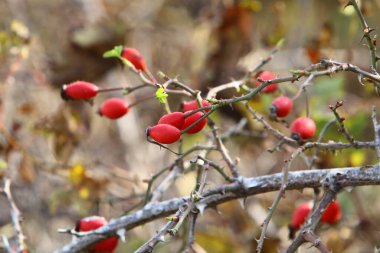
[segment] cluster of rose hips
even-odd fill
[[[92,83],[84,81],[75,81],[75,82],[68,84],[62,86],[61,93],[61,97],[66,100],[90,100],[97,96],[98,93],[103,92],[111,91],[116,89],[101,89],[96,85]],[[117,119],[127,114],[129,110],[130,106],[122,99],[118,98],[110,98],[103,103],[100,107],[98,111],[99,114],[110,119]],[[142,56],[136,49],[132,48],[124,48],[120,56],[130,62],[138,72],[142,72],[148,75],[151,80],[156,81],[149,71]]]
[[[182,103],[182,112],[173,112],[165,115],[161,117],[156,125],[152,127],[147,128],[146,133],[148,138],[151,138],[155,141],[161,144],[170,144],[175,142],[179,140],[182,133],[193,134],[200,132],[205,126],[208,120],[205,118],[201,120],[200,119],[204,116],[204,112],[197,112],[193,113],[193,111],[199,108],[197,101],[192,101]],[[212,105],[205,100],[202,100],[201,103],[202,107],[209,106]],[[196,124],[190,128],[189,127],[195,122]],[[209,108],[204,111],[209,111]],[[200,120],[197,124],[196,122],[199,120]]]
[[[301,228],[302,224],[303,225],[312,209],[312,204],[311,202],[307,202],[298,206],[293,213],[292,218],[291,224],[289,225],[290,235],[291,239],[294,235],[295,231],[296,231]],[[327,224],[331,224],[335,223],[341,219],[342,214],[340,205],[338,201],[332,201],[327,207],[324,211],[322,215],[320,220],[325,223]]]
[[[291,135],[293,139],[298,140],[302,139],[305,140],[309,139],[313,137],[316,131],[316,126],[314,120],[309,117],[299,117],[293,121],[290,127],[292,133]],[[271,116],[282,118],[287,116],[291,111],[293,107],[293,100],[286,96],[279,96],[272,101],[272,105],[270,109]],[[260,86],[263,81],[273,80],[277,78],[276,74],[269,71],[261,71],[257,76],[256,87]],[[278,88],[278,83],[273,83],[263,88],[262,91],[263,93],[267,94],[275,92]]]
[[[75,229],[78,232],[86,232],[97,229],[107,224],[107,220],[103,217],[97,216],[93,216],[89,217],[83,218],[77,222]],[[119,237],[115,236],[103,240],[91,246],[92,247],[85,252],[92,253],[113,253],[117,246],[118,242],[118,238]]]

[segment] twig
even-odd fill
[[[336,121],[338,125],[338,131],[343,133],[346,139],[355,147],[356,147],[357,142],[349,132],[347,128],[345,127],[343,121],[346,119],[342,117],[341,117],[337,111],[338,108],[342,106],[343,106],[343,101],[340,101],[336,102],[335,106],[331,105],[329,105],[330,110],[332,111],[336,119]]]
[[[322,183],[326,190],[320,202],[308,219],[305,223],[297,237],[295,239],[286,251],[286,253],[292,253],[296,251],[303,243],[307,241],[305,235],[305,234],[309,234],[314,232],[322,215],[324,211],[330,203],[335,197],[341,188],[341,186],[339,182],[340,174],[330,174],[324,178]],[[317,244],[312,246],[318,246]],[[324,250],[320,252],[325,252]]]
[[[305,231],[304,235],[304,239],[309,242],[322,253],[332,253],[327,248],[321,241],[314,233],[315,232],[309,231]]]
[[[377,113],[376,108],[374,105],[372,108],[372,118],[374,129],[374,133],[375,143],[377,155],[378,162],[380,162],[380,127],[379,123],[377,119]]]
[[[285,160],[285,164],[282,169],[282,174],[283,174],[281,186],[280,190],[278,194],[273,202],[271,208],[270,206],[268,214],[263,223],[260,238],[258,241],[258,245],[255,252],[259,253],[261,252],[264,242],[267,229],[272,216],[280,201],[282,197],[284,197],[288,182],[289,169],[292,163],[297,156],[303,152],[303,148],[299,148],[293,153],[292,153],[289,159]]]
[[[375,149],[376,145],[375,141],[355,141],[355,147],[353,144],[349,143],[338,142],[332,141],[328,141],[327,143],[315,142],[308,142],[303,145],[303,149],[304,151],[312,148],[325,149],[338,150],[350,148],[366,148]],[[294,147],[299,146],[296,141],[286,136],[278,130],[274,128],[266,121],[265,121],[263,117],[258,115],[257,112],[248,106],[247,107],[248,109],[254,117],[258,121],[263,124],[265,129],[279,139],[285,141],[289,145]]]
[[[3,187],[1,190],[1,194],[2,192],[5,196],[8,202],[10,208],[10,212],[13,226],[16,232],[17,243],[17,247],[18,251],[22,251],[26,248],[25,244],[25,240],[26,238],[23,233],[22,230],[21,224],[22,218],[21,213],[15,203],[10,189],[11,183],[10,179],[4,177],[3,182]]]
[[[319,136],[318,137],[317,142],[322,142],[323,138],[325,135],[329,127],[337,121],[335,119],[326,123],[325,125],[320,132]],[[313,166],[317,158],[318,158],[319,148],[315,148],[314,153],[311,159],[308,167],[309,167],[310,170]]]
[[[208,123],[211,128],[214,139],[216,143],[217,149],[220,153],[221,154],[223,159],[227,164],[227,165],[229,168],[231,173],[234,178],[238,178],[239,177],[239,173],[237,169],[236,165],[228,153],[228,151],[224,145],[218,133],[218,130],[214,123],[210,118],[208,122]]]
[[[195,240],[195,228],[196,222],[198,215],[198,213],[191,213],[189,220],[189,226],[187,239],[186,243],[185,248],[182,252],[182,253],[186,253],[190,252],[190,248],[191,249],[193,244]]]
[[[264,126],[264,130],[265,129],[279,139],[284,141],[289,144],[297,145],[297,141],[296,141],[291,138],[286,136],[278,130],[274,128],[266,121],[265,121],[263,117],[258,115],[256,111],[253,109],[247,104],[246,107],[257,121],[258,121]]]
[[[150,204],[135,213],[111,220],[108,224],[96,230],[92,231],[87,235],[71,243],[54,252],[56,253],[75,253],[100,240],[104,239],[104,235],[113,235],[120,228],[130,229],[158,218],[167,216],[179,210],[177,209],[188,201],[190,197],[175,198],[164,201],[158,203]],[[380,185],[380,167],[377,165],[375,166],[342,168],[336,169],[325,169],[301,171],[289,172],[288,179],[287,190],[321,187],[323,179],[332,175],[339,175],[334,182],[342,187],[368,185]],[[205,192],[202,199],[197,204],[197,206],[212,207],[225,202],[253,195],[279,190],[282,184],[283,178],[283,173],[250,178],[242,178],[240,182],[236,182],[213,188]]]
[[[356,0],[350,0],[346,6],[351,5],[353,6],[360,20],[362,26],[363,32],[363,37],[366,39],[368,47],[370,52],[371,64],[371,72],[378,75],[377,70],[377,62],[379,58],[376,54],[376,38],[371,38],[371,34],[375,29],[369,27],[360,8],[357,3]]]

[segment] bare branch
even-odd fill
[[[129,230],[135,227],[156,219],[167,216],[175,212],[184,204],[189,200],[189,196],[184,198],[175,198],[157,203],[150,203],[142,209],[133,214],[127,215],[110,221],[110,223],[98,229],[91,232],[77,241],[71,243],[54,252],[57,253],[73,253],[78,252],[90,245],[104,238],[104,234],[108,236],[115,234],[118,229],[123,228]],[[335,182],[342,187],[368,185],[380,185],[380,170],[378,165],[374,166],[356,167],[333,169],[312,170],[289,172],[287,190],[321,187],[324,178],[336,175]],[[198,205],[202,204],[206,207],[213,207],[217,205],[231,200],[264,193],[279,190],[282,184],[283,178],[283,173],[250,178],[242,178],[240,182],[236,182],[211,189],[205,192],[202,199],[198,203]]]

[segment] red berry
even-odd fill
[[[104,217],[96,216],[90,216],[92,217],[87,217],[82,219],[78,222],[76,227],[76,231],[83,232],[94,230],[103,226],[107,224],[108,223]],[[113,253],[118,243],[118,238],[116,237],[111,237],[109,238],[101,241],[93,245],[88,252],[91,253]]]
[[[98,113],[102,116],[104,116],[110,119],[116,119],[121,117],[128,113],[129,109],[129,107],[127,103],[122,99],[118,98],[113,98],[106,100],[100,107]]]
[[[88,99],[92,98],[96,96],[99,89],[95,84],[83,81],[78,81],[65,85],[63,85],[61,89],[61,97],[66,100],[71,99]]]
[[[341,219],[341,208],[339,202],[335,201],[333,201],[328,205],[321,218],[321,221],[326,222],[324,223],[330,224],[334,223]]]
[[[157,142],[163,144],[170,144],[175,142],[180,139],[181,134],[180,130],[177,128],[171,125],[167,124],[160,124],[155,126],[148,128],[146,132],[148,136],[155,140]]]
[[[194,110],[199,108],[197,101],[193,100],[195,101],[183,102],[182,105],[182,111],[185,112]],[[202,107],[208,106],[212,105],[212,104],[205,100],[202,100],[201,103]],[[210,109],[206,109],[205,112],[211,111],[210,110]]]
[[[194,123],[201,118],[204,114],[202,112],[198,112],[194,114],[193,114],[185,119],[184,126],[183,124],[182,130],[186,129],[188,127]],[[207,122],[207,119],[205,118],[188,130],[186,133],[190,134],[194,134],[197,133],[202,130],[205,126]]]
[[[306,202],[308,203],[304,203],[297,207],[293,214],[292,218],[291,227],[292,229],[297,230],[302,226],[309,214],[312,208],[312,206],[310,202]]]
[[[158,124],[168,124],[173,126],[179,129],[182,129],[183,126],[185,121],[184,114],[181,112],[175,112],[167,114],[163,116],[162,116],[158,122]]]
[[[124,48],[122,52],[121,56],[133,64],[136,69],[140,71],[146,71],[146,65],[144,60],[140,52],[137,50],[133,48]]]
[[[272,102],[271,112],[277,116],[278,117],[283,117],[287,116],[290,112],[293,106],[293,101],[288,97],[284,96],[280,96],[280,97],[275,98]]]
[[[264,81],[267,81],[272,80],[277,78],[276,74],[273,73],[269,71],[263,71],[257,76],[256,87],[258,87],[263,83],[257,79],[260,79]],[[267,86],[261,90],[264,93],[272,93],[276,91],[278,87],[278,84],[276,83],[274,83]]]
[[[295,120],[291,125],[290,129],[292,133],[292,138],[297,140],[300,136],[303,139],[308,139],[314,136],[314,135],[316,131],[316,126],[314,120],[308,117],[300,117]]]

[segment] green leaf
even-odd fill
[[[116,46],[111,50],[107,51],[103,54],[103,58],[114,58],[112,57],[120,58],[123,50],[123,46],[121,45],[117,46]]]
[[[167,101],[168,94],[165,93],[165,89],[162,87],[161,87],[157,89],[156,93],[156,97],[159,102],[165,104]]]

